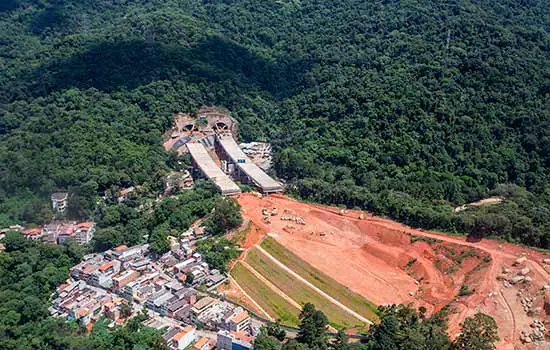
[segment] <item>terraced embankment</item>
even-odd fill
[[[312,284],[347,307],[372,321],[378,320],[376,305],[372,303],[363,297],[337,282],[332,278],[323,273],[294,254],[270,237],[266,236],[260,245],[261,247],[280,262]]]
[[[360,326],[365,325],[366,319],[362,320],[337,304],[322,294],[316,291],[301,280],[287,271],[269,258],[259,252],[257,248],[254,248],[249,251],[245,261],[248,264],[277,288],[290,298],[302,306],[306,303],[312,303],[319,309],[324,312],[332,326],[338,328]]]
[[[291,326],[297,326],[299,323],[299,316],[300,310],[291,304],[286,300],[271,289],[258,278],[241,263],[237,262],[231,271],[231,276],[236,280],[239,285],[246,293],[251,298],[264,310],[276,320],[280,321],[283,324]]]

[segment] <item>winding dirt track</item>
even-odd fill
[[[549,254],[511,244],[488,240],[469,242],[466,238],[410,228],[395,222],[356,211],[341,213],[339,208],[302,203],[281,195],[276,195],[260,198],[248,193],[237,196],[242,208],[243,216],[251,221],[259,229],[254,231],[253,237],[247,238],[246,249],[255,246],[265,234],[271,233],[276,240],[301,258],[349,288],[377,304],[402,303],[412,303],[416,306],[425,306],[430,313],[450,303],[455,311],[449,318],[449,334],[453,337],[459,333],[461,321],[481,311],[493,316],[499,326],[500,341],[496,347],[503,350],[529,348],[519,342],[519,331],[527,329],[534,318],[525,313],[516,292],[524,286],[505,288],[499,279],[504,268],[512,270],[511,274],[515,274],[523,267],[530,267],[533,281],[530,285],[532,291],[540,290],[543,285],[550,284],[550,275],[542,261]],[[417,240],[412,244],[411,235],[439,240],[442,248],[464,252],[476,252],[477,258],[469,257],[459,264],[458,270],[450,271],[450,265],[440,265],[450,259],[430,244]],[[285,210],[303,218],[307,224],[301,225],[279,218]],[[270,218],[270,223],[265,223],[261,208],[277,208],[281,214]],[[476,291],[471,295],[458,297],[458,292],[462,284],[467,284]],[[529,259],[519,267],[512,267],[513,263],[519,256],[525,256]],[[548,319],[544,313],[535,318],[544,321]],[[490,258],[490,262],[484,263],[482,257]]]

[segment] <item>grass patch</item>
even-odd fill
[[[412,258],[411,261],[410,259],[406,265],[407,268],[413,267],[411,266],[418,261],[417,260],[416,258]]]
[[[278,260],[309,282],[332,297],[359,314],[373,321],[378,321],[378,314],[377,306],[365,298],[339,283],[319,270],[315,268],[291,252],[272,238],[267,236],[261,243],[261,247],[263,248]]]
[[[478,258],[480,257],[478,253],[475,250],[471,249],[467,249],[469,250],[465,250],[462,252],[457,256],[453,259],[460,265],[463,261],[470,257],[474,257]]]
[[[435,238],[420,236],[410,234],[410,243],[412,244],[418,241],[422,241],[425,242],[431,246],[432,245],[442,242],[441,240]]]
[[[451,266],[449,268],[448,273],[451,274],[457,271],[458,271],[458,265],[457,265],[453,263],[451,263]]]
[[[466,296],[471,294],[475,292],[475,290],[470,290],[468,285],[467,284],[463,284],[461,287],[459,292],[459,296]]]
[[[330,324],[336,328],[345,328],[357,326],[363,326],[362,322],[336,305],[333,304],[324,297],[297,279],[275,264],[269,259],[255,249],[251,249],[248,253],[246,260],[252,267],[291,298],[302,306],[308,302],[313,304],[327,316]]]
[[[233,238],[233,242],[240,245],[241,244],[246,240],[247,235],[251,232],[252,228],[252,226],[251,221],[249,221],[246,227],[243,229],[237,232],[236,233]]]
[[[240,263],[237,263],[231,271],[231,275],[250,297],[255,301],[269,314],[283,324],[294,327],[299,325],[299,316],[300,310],[289,303],[283,298],[274,292],[248,270]]]

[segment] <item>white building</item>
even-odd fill
[[[80,245],[87,244],[91,241],[94,235],[95,231],[95,223],[91,222],[84,222],[79,224],[78,223],[75,233],[75,242]]]
[[[196,330],[194,327],[190,326],[186,326],[172,338],[172,347],[176,349],[180,349],[181,350],[186,348],[193,343],[196,339]]]
[[[55,211],[59,213],[64,213],[66,209],[69,195],[69,193],[63,192],[56,192],[51,195],[52,206]]]

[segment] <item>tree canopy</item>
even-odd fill
[[[48,195],[56,189],[75,192],[71,216],[92,216],[96,196],[117,187],[146,184],[155,192],[162,187],[161,179],[175,158],[162,150],[162,133],[170,127],[175,112],[193,112],[201,105],[221,105],[227,107],[238,121],[242,140],[270,140],[274,149],[274,171],[287,181],[289,191],[308,200],[363,208],[415,226],[486,236],[495,236],[540,247],[550,247],[550,139],[548,29],[550,8],[548,1],[491,0],[476,2],[458,0],[439,4],[428,0],[371,2],[362,0],[326,1],[212,0],[198,3],[180,0],[131,2],[124,1],[12,0],[1,6],[0,19],[1,64],[0,93],[0,223],[40,223],[48,218]],[[453,207],[491,195],[505,195],[504,204],[453,213]]]
[[[316,349],[339,350],[452,350],[457,349],[480,350],[490,350],[495,348],[495,343],[498,339],[496,322],[490,316],[480,313],[466,319],[463,324],[461,333],[453,343],[446,334],[447,328],[447,314],[445,309],[429,317],[425,315],[424,310],[417,311],[409,306],[401,305],[391,305],[379,307],[380,315],[380,323],[371,326],[367,339],[360,342],[350,342],[347,335],[340,329],[335,337],[326,335],[328,322],[325,315],[311,304],[307,303],[303,307],[300,317],[301,321],[296,339],[285,340],[276,338],[273,325],[264,326],[254,343],[254,347],[263,350],[303,350]]]

